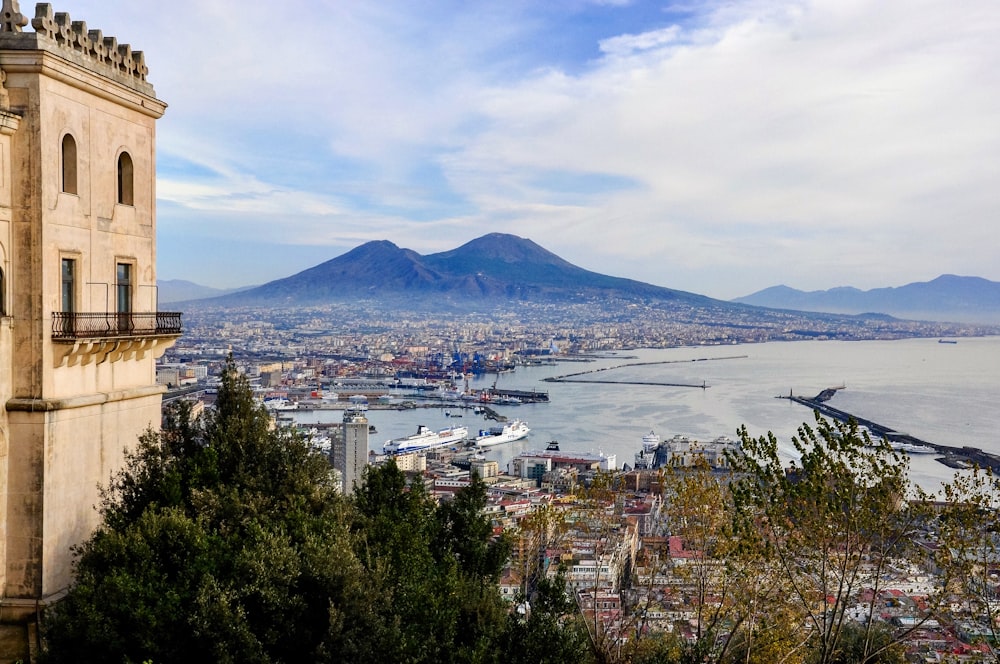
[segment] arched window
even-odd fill
[[[75,139],[68,133],[63,136],[61,153],[62,161],[62,192],[73,194],[78,194],[77,179],[77,148]]]
[[[130,155],[126,152],[122,152],[118,159],[117,171],[118,189],[118,203],[124,205],[134,205],[133,184],[133,163]]]

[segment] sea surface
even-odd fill
[[[791,439],[802,424],[815,422],[812,411],[777,395],[814,396],[827,387],[841,387],[829,404],[929,442],[957,446],[973,446],[1000,454],[1000,337],[960,338],[956,343],[939,343],[938,339],[857,342],[809,341],[628,351],[608,354],[592,362],[559,362],[553,366],[518,367],[513,373],[483,375],[470,380],[470,388],[481,389],[495,384],[498,388],[548,391],[550,403],[494,407],[504,416],[523,419],[533,431],[527,439],[485,451],[504,468],[515,455],[527,450],[544,449],[548,441],[557,440],[562,450],[615,453],[618,466],[632,463],[643,436],[653,430],[665,439],[679,433],[703,441],[726,435],[734,438],[741,424],[755,437],[774,432],[786,456],[792,453]],[[435,429],[464,424],[473,432],[492,424],[470,411],[447,407],[406,411],[370,410],[367,418],[378,430],[370,438],[370,448],[378,452],[386,440],[414,433],[420,423]],[[933,492],[955,472],[935,460],[935,455],[913,455],[909,475],[914,482]],[[300,423],[339,421],[338,411],[299,413]],[[619,383],[543,382],[543,378],[590,371],[579,380],[623,381]],[[631,384],[627,381],[697,386]]]

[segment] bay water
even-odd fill
[[[492,407],[506,417],[523,419],[533,430],[527,439],[489,449],[484,453],[505,468],[512,458],[527,450],[544,449],[548,441],[557,440],[561,450],[616,454],[618,466],[631,464],[645,434],[654,431],[665,439],[679,433],[704,442],[725,434],[733,438],[743,424],[754,437],[774,432],[784,454],[792,454],[791,438],[803,423],[815,423],[811,410],[777,395],[814,396],[827,387],[841,387],[829,405],[930,442],[955,446],[972,446],[1000,454],[1000,337],[960,338],[956,343],[939,343],[938,338],[864,342],[810,341],[637,350],[607,354],[591,362],[558,362],[554,365],[519,367],[512,373],[482,375],[469,380],[472,389],[496,388],[547,391],[550,402]],[[370,436],[370,449],[380,451],[385,440],[415,433],[419,423],[435,429],[464,424],[473,433],[492,424],[469,411],[446,406],[438,409],[369,410],[368,418],[378,431]],[[935,455],[912,455],[910,479],[933,492],[955,472],[937,461]],[[298,413],[299,423],[339,421],[337,410]],[[546,377],[588,372],[575,379],[621,382],[543,382]]]

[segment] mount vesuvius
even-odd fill
[[[291,276],[236,293],[200,301],[217,306],[306,306],[353,300],[376,300],[409,308],[456,309],[508,302],[564,303],[625,300],[650,302],[672,302],[681,306],[704,308],[747,308],[700,295],[592,272],[573,265],[528,239],[501,233],[490,233],[449,251],[424,256],[385,240],[368,242],[340,256]]]

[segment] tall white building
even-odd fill
[[[363,473],[368,461],[368,441],[369,423],[363,411],[349,409],[344,412],[342,437],[334,440],[331,449],[334,468],[339,471],[342,479],[342,489],[345,494],[352,492],[356,484],[360,484],[363,478]]]

